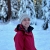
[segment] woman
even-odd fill
[[[20,20],[21,24],[18,24],[16,28],[15,29],[16,34],[14,38],[15,46],[16,50],[36,50],[34,42],[34,38],[32,33],[33,27],[30,26],[30,18],[28,14],[23,13],[20,18]]]

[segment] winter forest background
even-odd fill
[[[31,24],[35,24],[36,26],[37,22],[37,19],[43,20],[44,21],[43,28],[44,29],[48,29],[44,27],[48,27],[48,23],[50,23],[50,1],[48,0],[0,0],[0,23],[7,23],[11,20],[13,20],[13,21],[17,19],[17,21],[20,17],[20,14],[25,13],[29,14],[31,19]]]
[[[31,24],[30,25],[34,27],[33,34],[34,32],[35,42],[35,43],[37,50],[50,50],[50,0],[0,0],[0,49],[3,50],[15,50],[13,39],[16,33],[14,31],[15,28],[19,22],[20,15],[23,13],[26,13],[30,16],[31,20]]]

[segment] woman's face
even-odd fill
[[[26,28],[28,28],[30,24],[30,19],[29,18],[25,18],[24,20],[23,18],[22,25]]]

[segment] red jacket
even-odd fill
[[[29,26],[28,30],[26,31],[22,25],[20,23],[15,29],[16,34],[14,38],[15,46],[16,50],[36,50],[34,42],[34,38],[32,33],[33,27]]]

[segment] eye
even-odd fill
[[[29,21],[30,21],[29,17],[28,20]]]
[[[22,21],[31,21],[29,20],[31,19],[27,18]]]
[[[22,20],[25,21],[26,21],[26,19]]]

